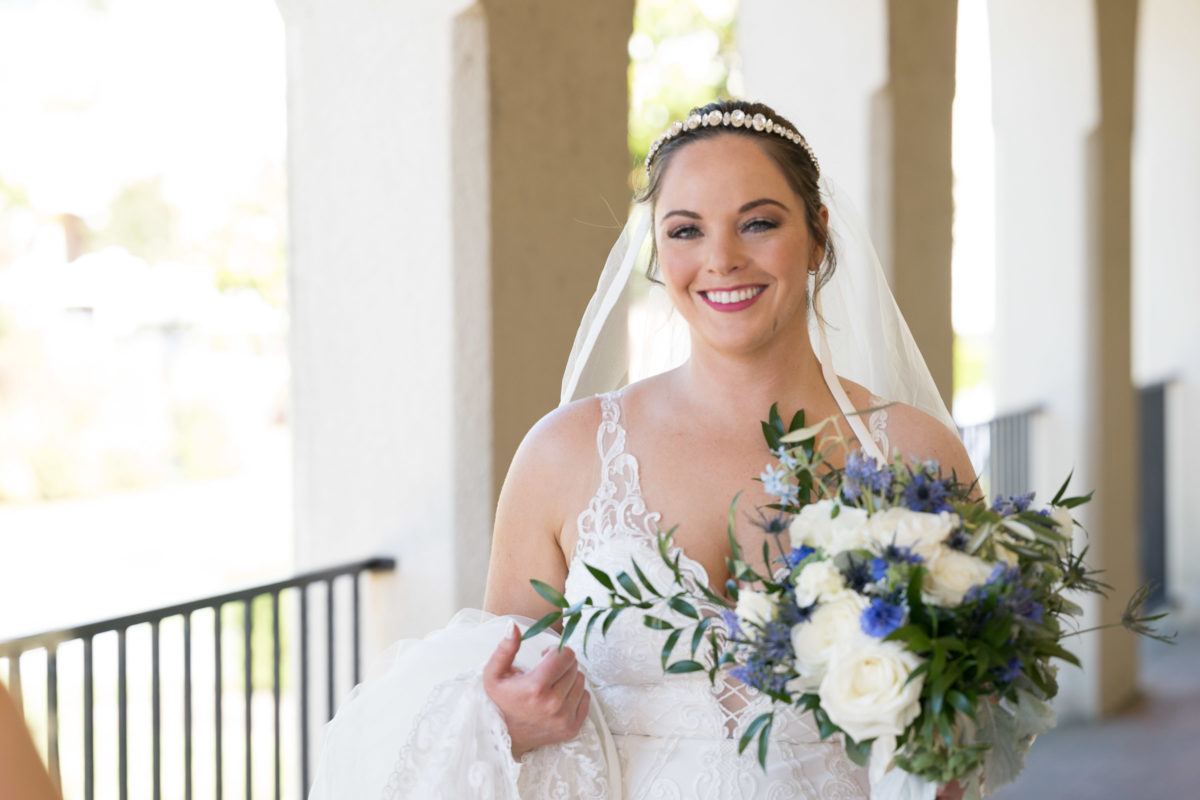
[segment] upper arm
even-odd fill
[[[960,438],[936,418],[911,406],[896,403],[897,411],[894,417],[895,421],[889,431],[893,447],[899,449],[906,460],[937,461],[943,476],[949,477],[953,473],[959,483],[969,486],[976,482],[976,473]],[[972,492],[972,496],[977,496],[978,490],[977,486]]]
[[[537,619],[554,608],[530,586],[530,579],[536,578],[563,592],[568,564],[560,542],[560,534],[572,510],[579,511],[587,501],[580,494],[586,492],[591,471],[581,459],[594,455],[594,447],[586,447],[581,439],[590,423],[593,442],[595,424],[590,418],[600,416],[584,401],[552,412],[531,429],[517,450],[502,487],[498,501],[484,604],[485,611],[500,614],[517,614]]]

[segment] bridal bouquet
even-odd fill
[[[763,559],[771,574],[760,574],[747,563],[733,535],[734,507],[730,512],[729,600],[685,578],[669,533],[659,534],[659,553],[676,577],[670,595],[651,585],[637,564],[615,576],[587,567],[610,594],[606,606],[587,601],[571,606],[550,587],[535,580],[534,587],[559,608],[533,626],[538,631],[562,618],[565,640],[589,610],[588,631],[602,618],[604,630],[623,611],[639,609],[647,626],[667,632],[661,658],[666,672],[708,671],[711,680],[720,668],[780,703],[811,712],[823,738],[840,734],[849,757],[869,767],[874,796],[932,795],[931,786],[958,779],[974,798],[1016,778],[1034,737],[1056,724],[1048,702],[1057,692],[1055,659],[1080,663],[1061,641],[1077,632],[1070,620],[1083,610],[1068,598],[1070,592],[1101,593],[1108,589],[1070,548],[1075,525],[1069,513],[1091,496],[1065,497],[1067,482],[1045,508],[1033,508],[1033,495],[997,499],[989,506],[971,496],[974,488],[941,473],[936,462],[878,464],[858,451],[849,453],[843,468],[832,468],[825,454],[843,438],[824,433],[831,420],[806,428],[802,411],[786,427],[774,407],[763,433],[777,460],[760,475],[766,490],[778,500],[764,519]],[[758,759],[765,763],[774,710],[751,721],[740,739],[740,750],[757,740]],[[1156,636],[1140,611],[1149,590],[1144,586],[1131,601],[1121,623],[1139,633]],[[674,623],[655,611],[663,606],[676,612]]]

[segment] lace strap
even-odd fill
[[[638,462],[635,457],[626,451],[626,432],[620,421],[621,416],[620,391],[600,395],[601,417],[596,440],[600,463],[599,485],[587,508],[582,511],[577,519],[578,537],[575,555],[585,555],[594,549],[602,539],[615,533],[624,533],[647,538],[656,543],[660,513],[648,513],[641,492]]]
[[[867,425],[871,438],[876,442],[885,457],[889,457],[891,452],[887,430],[888,419],[887,400],[873,393],[868,401],[871,407],[875,408],[868,418]]]

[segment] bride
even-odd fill
[[[724,100],[704,106],[670,128],[649,150],[646,188],[609,262],[576,343],[564,388],[564,401],[574,396],[581,375],[596,372],[607,315],[648,235],[653,270],[688,332],[691,352],[681,365],[615,391],[565,403],[535,425],[517,450],[499,497],[484,614],[466,612],[422,642],[401,643],[385,676],[357,688],[330,725],[312,797],[864,798],[870,791],[865,770],[850,763],[835,740],[821,741],[809,716],[778,711],[766,767],[737,751],[738,736],[769,702],[729,676],[663,675],[659,655],[664,635],[626,614],[582,647],[582,624],[561,650],[548,632],[522,643],[517,631],[552,609],[529,585],[534,577],[560,590],[570,602],[607,596],[584,562],[614,575],[636,559],[653,583],[667,586],[670,574],[654,549],[657,529],[678,526],[673,542],[687,577],[720,593],[728,579],[726,521],[733,496],[744,510],[774,502],[754,479],[771,459],[758,425],[774,402],[785,419],[803,408],[809,421],[832,417],[866,453],[882,459],[897,450],[908,459],[934,459],[969,483],[975,474],[865,240],[820,174],[817,158],[792,124],[763,104]],[[734,535],[749,558],[761,552],[762,531],[746,513],[738,515]]]

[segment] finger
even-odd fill
[[[583,683],[582,674],[578,668],[566,672],[551,687],[551,691],[562,700],[562,708],[568,708],[567,699],[574,687],[578,684]]]
[[[509,634],[501,640],[483,668],[483,678],[490,680],[498,680],[510,674],[513,670],[513,661],[520,647],[520,632],[515,622]]]
[[[576,726],[576,730],[581,727],[584,719],[587,715],[590,702],[590,693],[586,690],[586,681],[581,681],[575,707],[571,719],[573,725]]]
[[[566,674],[577,667],[574,652],[565,647],[561,652],[553,651],[545,656],[541,662],[529,673],[537,683],[550,687]]]

